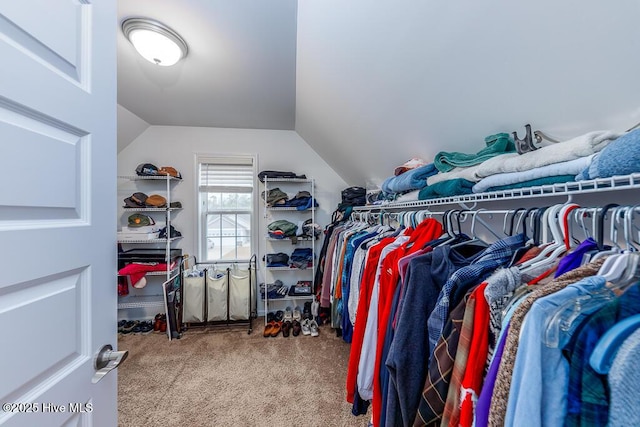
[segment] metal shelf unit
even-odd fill
[[[279,187],[286,193],[296,191],[308,191],[311,195],[312,201],[312,207],[304,210],[299,210],[295,207],[289,207],[267,206],[266,200],[263,200],[263,214],[265,226],[277,219],[291,218],[296,219],[309,218],[303,214],[310,214],[311,222],[315,224],[315,213],[316,209],[313,205],[315,201],[315,181],[311,178],[304,179],[294,178],[264,178],[264,191],[266,196],[271,189]],[[294,282],[287,283],[283,280],[289,286],[295,285],[295,276],[288,275],[293,271],[312,283],[315,275],[315,237],[297,237],[297,242],[308,246],[308,242],[311,242],[313,264],[305,269],[285,267],[267,267],[266,261],[262,263],[263,267],[263,276],[265,283],[264,299],[265,323],[270,304],[280,301],[311,301],[314,294],[307,296],[293,296],[287,295],[281,298],[268,299],[267,283],[272,283],[280,273],[287,272],[287,277]],[[292,238],[272,238],[265,232],[265,253],[287,251],[283,248],[291,248]],[[280,247],[277,242],[282,242],[284,246]]]
[[[169,234],[171,229],[172,217],[172,212],[179,211],[183,208],[169,207],[172,200],[172,187],[174,183],[180,182],[183,180],[169,175],[153,176],[124,175],[126,176],[118,176],[119,180],[134,182],[138,181],[149,182],[146,187],[164,183],[164,189],[158,188],[166,194],[166,207],[162,208],[152,207],[122,207],[122,211],[127,214],[138,212],[164,214],[165,226]],[[167,264],[167,269],[162,271],[154,271],[145,273],[146,276],[161,277],[163,281],[167,281],[181,271],[182,259],[177,260],[176,266],[171,267],[171,261],[176,258],[172,253],[172,244],[183,238],[181,237],[146,239],[117,239],[118,244],[129,245],[164,245],[164,259]],[[135,309],[158,309],[164,311],[165,304],[162,286],[157,289],[153,289],[154,295],[128,295],[119,297],[118,310]]]
[[[164,308],[164,300],[162,295],[159,296],[132,296],[127,298],[126,301],[118,303],[118,309],[121,310],[125,309],[146,308]]]

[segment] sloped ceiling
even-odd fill
[[[636,0],[605,2],[598,0],[538,1],[514,2],[506,0],[473,1],[377,0],[119,0],[119,20],[135,15],[158,19],[180,33],[189,45],[189,57],[174,67],[158,67],[137,56],[120,31],[118,35],[118,102],[146,124],[163,125],[279,129],[294,129],[348,184],[380,183],[398,165],[415,156],[430,160],[439,151],[477,152],[484,147],[483,137],[502,131],[522,131],[526,122],[558,139],[569,138],[594,129],[623,130],[640,121],[640,56],[635,53],[640,43],[637,27],[640,5]]]
[[[640,33],[637,29],[640,3],[630,0],[607,2],[596,0],[558,2],[550,0],[515,2],[505,0],[473,1],[398,1],[342,0],[302,1],[298,6],[296,131],[349,183],[363,185],[368,181],[379,182],[393,173],[394,167],[415,156],[431,160],[441,150],[474,153],[483,148],[485,136],[503,131],[522,130],[526,123],[562,140],[595,129],[624,130],[639,121],[640,59],[635,47],[640,45]]]
[[[149,127],[149,124],[125,108],[118,104],[117,109],[117,151],[120,152],[143,132]]]
[[[118,103],[151,125],[167,125],[277,129],[294,129],[295,110],[296,0],[119,0],[118,5],[119,24],[128,17],[146,17],[160,21],[180,34],[188,44],[189,52],[186,59],[171,67],[160,67],[148,62],[138,55],[120,30],[118,34]]]

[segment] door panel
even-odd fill
[[[58,73],[79,83],[82,75],[80,68],[85,51],[82,46],[83,40],[87,40],[86,34],[88,9],[85,2],[64,0],[29,0],[30,7],[24,7],[24,3],[14,2],[3,6],[3,13],[0,19],[5,40],[17,50],[29,56]],[[43,16],[50,22],[57,25],[43,25]],[[33,14],[34,9],[39,12]]]
[[[0,280],[0,324],[4,325],[0,356],[0,403],[22,404],[7,412],[0,411],[0,424],[20,426],[53,425],[117,425],[116,376],[114,371],[93,385],[94,355],[105,343],[117,347],[116,326],[116,178],[116,1],[23,0],[18,2],[3,2],[0,6],[0,56],[4,59],[0,71],[0,151],[3,161],[4,182],[0,184],[0,259],[4,268]]]

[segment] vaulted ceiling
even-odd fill
[[[128,135],[148,124],[279,129],[293,129],[349,183],[363,185],[368,181],[379,182],[392,173],[394,167],[415,156],[431,159],[439,151],[477,152],[484,147],[483,137],[498,132],[520,130],[527,123],[562,140],[596,129],[623,130],[640,121],[640,59],[634,50],[640,43],[636,20],[640,13],[640,4],[635,0],[608,2],[589,0],[512,2],[507,0],[474,1],[374,0],[119,0],[119,19],[137,15],[155,18],[179,32],[189,44],[189,57],[175,67],[159,68],[139,58],[120,32],[118,38],[118,100],[122,107],[122,116],[137,116]]]
[[[168,125],[278,129],[294,129],[295,121],[296,0],[259,1],[253,0],[119,0],[119,24],[128,17],[146,17],[160,21],[174,30],[185,39],[189,50],[187,58],[172,67],[160,67],[148,62],[138,55],[120,30],[118,36],[118,103],[150,125]]]

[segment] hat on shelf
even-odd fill
[[[137,175],[142,176],[154,176],[158,175],[158,169],[155,165],[148,163],[142,163],[137,166],[136,171]]]
[[[140,227],[152,225],[155,225],[155,221],[150,216],[138,213],[134,213],[128,217],[128,223],[129,227]]]
[[[169,225],[169,238],[180,237],[183,235],[180,232],[175,229],[173,225]],[[165,227],[161,229],[159,234],[159,238],[163,239],[167,238],[167,228],[165,225]]]
[[[141,207],[145,207],[145,202],[147,201],[148,197],[145,193],[139,192],[135,192],[137,193],[133,193],[129,198],[124,199],[125,207],[137,208]]]
[[[166,207],[167,203],[166,198],[160,195],[156,194],[151,194],[146,200],[145,205],[149,207],[158,207],[156,208]]]
[[[397,176],[403,173],[416,168],[423,166],[427,164],[427,162],[422,159],[418,158],[412,158],[406,162],[402,165],[396,168],[394,172],[395,176]]]
[[[169,175],[173,177],[181,179],[182,178],[180,173],[174,168],[170,166],[162,166],[157,172],[158,175]]]

